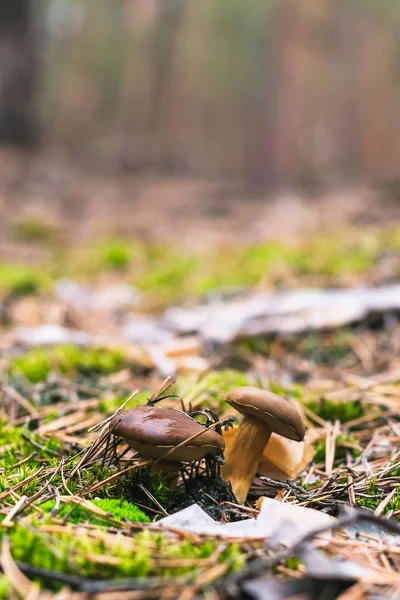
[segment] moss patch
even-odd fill
[[[50,277],[44,272],[37,269],[15,264],[4,264],[0,266],[0,291],[14,296],[18,296],[38,293],[43,291],[49,287]]]
[[[91,503],[108,513],[109,516],[119,520],[123,520],[133,522],[148,522],[150,520],[144,512],[136,506],[122,499],[103,498],[91,499]],[[103,519],[91,511],[75,504],[70,503],[68,504],[63,504],[57,515],[62,518],[69,515],[68,522],[75,523],[85,522],[96,523],[105,519]],[[47,501],[39,507],[44,511],[50,513],[54,508],[54,501]]]
[[[124,362],[123,353],[117,349],[83,348],[73,345],[65,345],[45,349],[41,348],[36,348],[31,350],[26,353],[15,358],[11,363],[9,370],[9,375],[16,375],[21,374],[33,383],[46,380],[51,371],[72,374],[77,373],[90,374],[88,373],[106,374],[114,371],[123,366]]]

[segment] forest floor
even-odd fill
[[[184,308],[186,317],[197,314],[198,307],[238,300],[240,311],[255,294],[315,288],[349,290],[396,285],[400,274],[399,202],[368,190],[344,190],[319,197],[291,193],[272,195],[224,183],[92,173],[55,157],[36,159],[4,154],[0,169],[0,340],[0,598],[135,598],[266,598],[395,598],[399,592],[400,476],[400,327],[397,309],[385,309],[336,325],[264,331],[210,339],[199,329],[165,327],[165,316],[173,305]],[[131,452],[118,459],[105,431],[95,427],[114,413],[137,388],[127,407],[140,405],[160,393],[169,374],[170,390],[195,410],[211,409],[220,419],[236,415],[224,400],[226,392],[238,386],[253,385],[269,389],[289,400],[303,413],[307,431],[304,445],[287,450],[287,463],[269,455],[270,466],[262,472],[270,479],[255,478],[245,506],[238,506],[221,480],[202,471],[195,484],[174,483]],[[290,511],[300,505],[332,516],[327,539],[310,534],[308,539],[278,545],[276,535],[250,536],[243,528],[235,537],[175,527],[164,530],[158,522],[195,502],[213,517],[237,523],[248,518],[265,518],[259,497],[275,498]],[[179,398],[166,398],[161,405],[181,409]]]

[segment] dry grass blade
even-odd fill
[[[16,564],[11,555],[9,539],[5,536],[1,542],[0,559],[0,564],[4,573],[8,578],[11,584],[21,598],[39,598],[39,589],[36,584],[32,583],[21,571]],[[47,594],[41,595],[41,600],[49,599],[51,595]]]
[[[3,520],[1,524],[4,527],[8,527],[13,526],[13,519],[25,506],[27,500],[27,496],[21,496],[17,502],[12,509],[8,512],[6,516]]]
[[[14,400],[33,418],[37,418],[39,415],[37,409],[25,398],[16,390],[8,384],[2,384],[2,391]]]

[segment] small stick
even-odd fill
[[[140,489],[145,493],[148,497],[160,510],[165,516],[169,516],[169,514],[163,507],[159,502],[143,484],[139,484]]]
[[[280,481],[272,479],[266,476],[258,475],[259,479],[267,484],[277,488],[284,489],[288,491],[293,491],[303,495],[310,496],[309,492],[304,488],[287,480],[288,481]]]
[[[397,493],[397,487],[395,487],[379,504],[376,508],[374,512],[375,517],[376,516],[380,516],[389,503]]]
[[[16,390],[8,384],[3,384],[1,387],[6,394],[14,400],[33,418],[39,418],[39,414],[36,408],[25,398]]]
[[[27,436],[24,432],[21,435],[22,438],[36,448],[50,455],[55,457],[59,457],[60,455],[59,453],[50,449],[45,447]]]
[[[27,496],[21,496],[17,503],[14,506],[8,513],[2,522],[2,526],[6,526],[9,527],[13,526],[13,517],[16,516],[25,505],[27,498]]]

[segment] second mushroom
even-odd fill
[[[237,500],[241,505],[245,502],[249,490],[258,468],[265,447],[270,437],[273,432],[290,439],[298,441],[303,440],[305,432],[304,422],[298,410],[283,398],[269,391],[250,386],[244,386],[230,391],[227,395],[226,400],[231,406],[244,415],[243,419],[237,430],[232,442],[225,450],[225,464],[222,469],[222,477],[231,484],[232,490]]]
[[[110,428],[115,435],[123,438],[131,448],[137,451],[140,456],[155,459],[162,461],[163,465],[169,464],[173,466],[183,462],[196,462],[209,455],[222,454],[225,446],[222,436],[217,432],[202,425],[185,413],[176,410],[148,405],[133,408],[116,415],[110,424]]]

